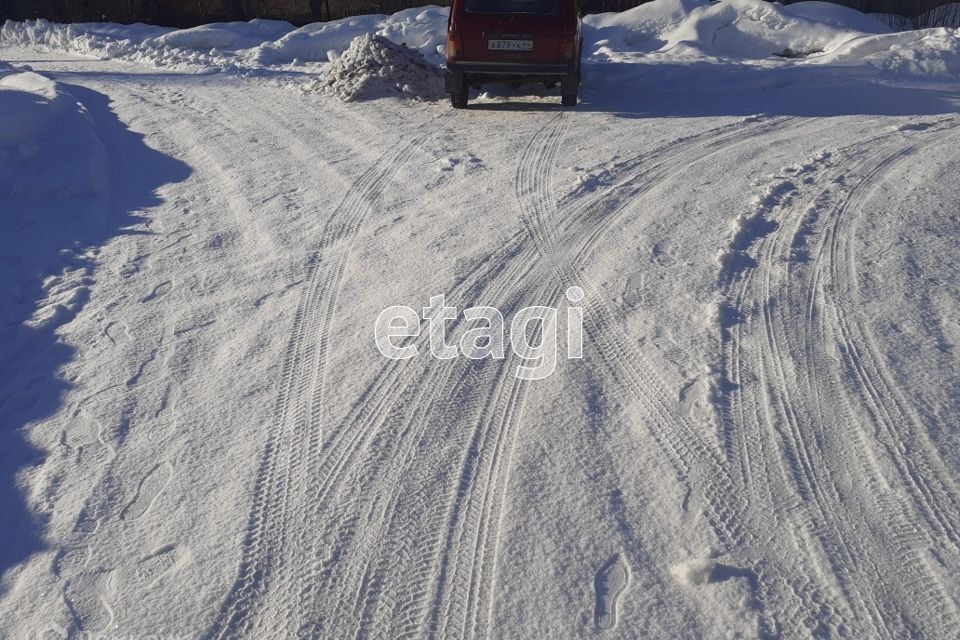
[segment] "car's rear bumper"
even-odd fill
[[[575,92],[579,81],[579,69],[576,63],[558,64],[475,62],[468,62],[448,62],[445,83],[446,92],[455,93],[470,85],[495,82],[507,82],[523,80],[534,82],[560,82],[567,92]]]
[[[450,72],[471,75],[510,76],[560,76],[576,72],[576,65],[572,63],[556,64],[527,63],[513,62],[474,62],[465,61],[461,62],[448,62],[447,67]]]

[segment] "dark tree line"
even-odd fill
[[[216,21],[248,20],[254,18],[266,18],[286,20],[295,24],[301,24],[369,13],[390,13],[427,3],[447,5],[450,0],[0,0],[0,22],[6,19],[18,20],[44,18],[61,22],[73,22],[102,20],[125,23],[138,22],[184,27]],[[916,26],[930,26],[921,23],[920,18],[939,6],[960,0],[833,0],[866,12],[893,14],[903,16]],[[623,10],[641,3],[646,0],[584,0],[590,13]],[[957,6],[941,13],[957,14]],[[780,0],[786,4],[796,0]]]

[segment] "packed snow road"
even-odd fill
[[[585,104],[563,111],[549,98],[489,95],[457,113],[441,103],[395,100],[347,104],[314,90],[292,69],[247,76],[187,72],[15,47],[0,49],[0,59],[43,75],[79,103],[102,148],[88,158],[66,145],[63,158],[43,155],[80,129],[4,155],[4,176],[29,176],[38,157],[64,182],[83,157],[93,195],[69,191],[69,215],[45,206],[65,191],[9,180],[0,195],[22,219],[9,223],[0,417],[10,426],[2,479],[25,493],[4,495],[9,512],[0,618],[4,637],[397,638],[956,637],[960,630],[959,414],[960,84],[955,80],[882,82],[869,70],[741,67],[716,62],[652,66],[638,85],[625,87],[600,70],[584,86]],[[464,311],[481,305],[498,309],[507,325],[528,306],[554,308],[556,321],[536,325],[527,350],[505,347],[503,357],[432,357],[428,316],[438,313],[437,296],[455,310],[441,333],[454,346],[478,326]],[[378,351],[375,324],[382,310],[397,304],[416,310],[420,327],[415,358],[389,360]],[[39,75],[0,80],[52,95]],[[81,231],[60,232],[79,204],[89,208]],[[555,359],[549,376],[529,380],[516,371]],[[582,326],[582,358],[571,346]]]

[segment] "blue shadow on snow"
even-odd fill
[[[192,173],[187,165],[147,146],[142,135],[128,129],[112,110],[107,96],[79,86],[61,85],[86,108],[107,153],[106,163],[109,179],[107,207],[94,217],[85,210],[91,199],[64,196],[58,198],[0,197],[0,223],[5,227],[0,237],[0,266],[6,276],[0,286],[0,512],[4,523],[0,530],[0,576],[45,548],[43,518],[31,511],[17,477],[24,471],[42,463],[46,455],[58,455],[55,451],[42,452],[28,441],[26,429],[61,412],[70,385],[61,372],[75,356],[75,348],[65,343],[56,331],[71,321],[86,301],[83,294],[74,299],[73,309],[59,308],[50,322],[39,326],[25,323],[33,317],[43,293],[41,284],[46,277],[62,274],[65,269],[85,268],[95,283],[98,266],[93,252],[117,236],[136,233],[128,228],[143,220],[142,213],[162,202],[155,190],[165,184],[183,181]],[[74,171],[70,158],[53,158],[48,169],[60,162],[60,171]],[[33,180],[29,163],[19,167],[23,181]],[[67,424],[56,426],[57,431],[65,431]]]

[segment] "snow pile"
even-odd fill
[[[71,95],[50,79],[32,72],[15,72],[0,69],[0,111],[3,115],[3,126],[0,130],[0,198],[34,199],[51,196],[99,195],[104,178],[103,147],[94,133],[87,113]],[[16,216],[16,207],[4,207],[6,216]]]
[[[710,5],[708,0],[657,0],[623,12],[607,13],[588,16],[584,19],[584,51],[589,54],[591,49],[601,52],[612,51],[629,51],[650,52],[660,50],[667,42],[668,35],[674,32],[696,9]]]
[[[356,37],[367,34],[379,35],[418,51],[436,65],[442,64],[448,13],[446,8],[429,6],[401,11],[392,15],[369,15],[307,25],[287,34],[275,41],[262,44],[256,52],[255,59],[261,64],[268,65],[288,63],[296,61],[324,61],[335,57],[348,48]]]
[[[256,61],[264,65],[272,65],[288,63],[296,61],[324,61],[334,58],[347,49],[355,38],[365,34],[377,32],[380,24],[388,18],[384,15],[368,15],[322,23],[313,23],[292,31],[275,41],[261,44],[255,54]]]
[[[864,34],[889,32],[889,28],[861,13],[818,2],[801,3],[787,8],[760,0],[726,0],[716,3],[705,0],[659,0],[619,14],[607,14],[587,17],[594,54],[609,58],[612,51],[635,51],[638,44],[641,50],[663,52],[670,51],[674,54],[746,59],[757,59],[778,56],[794,57],[833,50],[843,43]]]
[[[17,72],[6,67],[0,69],[0,110],[4,121],[0,133],[0,260],[4,266],[4,277],[0,283],[0,324],[8,328],[22,321],[28,327],[50,327],[69,320],[83,302],[89,278],[86,267],[65,268],[42,263],[51,237],[66,236],[76,241],[80,230],[87,229],[101,221],[107,207],[108,179],[106,152],[85,109],[59,85],[45,77],[32,72]],[[37,302],[32,314],[24,314],[16,303]],[[34,292],[34,299],[22,299],[26,291]],[[52,272],[40,282],[36,281],[39,274]]]
[[[784,12],[802,18],[831,25],[844,30],[875,34],[888,33],[893,30],[889,25],[869,15],[848,7],[830,2],[811,0],[790,4],[782,7]]]
[[[811,1],[784,6],[762,0],[656,0],[623,12],[587,16],[584,22],[585,61],[589,65],[630,62],[725,61],[740,62],[797,60],[801,63],[868,64],[893,71],[936,75],[956,73],[957,32],[947,29],[912,32],[908,37],[892,32],[890,26],[864,13],[827,2]],[[238,71],[254,73],[284,65],[324,65],[337,59],[357,37],[373,34],[416,51],[435,66],[442,66],[448,9],[435,6],[407,9],[391,15],[369,15],[307,25],[296,30],[286,22],[262,20],[211,24],[181,31],[140,25],[125,26],[96,23],[64,25],[44,21],[8,22],[0,30],[0,45],[24,45],[195,71]],[[938,17],[948,21],[955,4],[940,10]]]
[[[956,29],[939,28],[915,31],[911,31],[861,38],[847,43],[824,60],[840,64],[860,64],[865,62],[892,72],[936,76],[960,76],[960,34]]]
[[[793,15],[779,6],[758,0],[729,0],[695,10],[668,38],[668,46],[681,47],[686,46],[710,53],[716,53],[729,57],[751,59],[762,58],[778,55],[791,57],[807,55],[831,49],[860,34],[834,25]]]
[[[210,24],[182,30],[136,25],[125,26],[106,23],[57,24],[44,20],[19,22],[7,21],[0,30],[0,44],[30,46],[91,56],[101,59],[120,59],[162,67],[190,70],[255,70],[276,65],[328,62],[349,47],[354,38],[366,34],[376,34],[419,51],[436,65],[442,64],[448,11],[445,7],[428,6],[401,11],[392,15],[369,15],[307,25],[298,29],[283,21],[259,20]]]
[[[258,46],[265,42],[277,39],[293,30],[293,26],[289,22],[269,20],[255,19],[248,22],[233,22],[202,25],[194,28],[172,31],[147,40],[147,44],[183,49],[204,50],[216,49],[225,50],[240,50]]]
[[[325,68],[313,86],[347,101],[368,100],[399,96],[430,100],[437,99],[443,96],[443,76],[440,70],[426,61],[420,53],[379,35],[365,34],[354,39],[347,50],[331,64]]]
[[[215,50],[203,51],[175,48],[163,43],[160,39],[175,32],[174,30],[137,25],[129,26],[96,23],[61,24],[40,20],[19,22],[7,21],[0,30],[0,45],[29,46],[47,50],[62,51],[102,59],[115,59],[161,67],[200,71],[217,70],[224,71],[237,69],[238,65],[228,56],[219,55]]]
[[[585,53],[588,62],[667,62],[699,60],[745,61],[798,59],[802,63],[869,64],[889,70],[929,75],[957,74],[959,39],[956,30],[942,28],[905,33],[891,33],[892,29],[877,19],[855,10],[825,2],[805,2],[784,6],[762,0],[657,0],[624,12],[589,16],[585,20]]]

